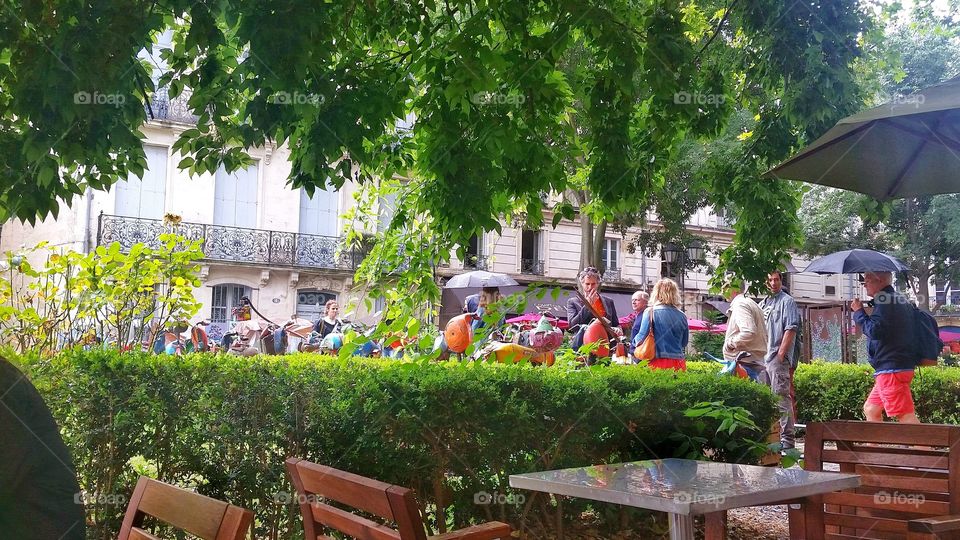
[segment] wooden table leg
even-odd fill
[[[704,515],[705,535],[705,540],[727,540],[727,510],[708,513]]]
[[[668,513],[670,530],[670,540],[694,540],[694,527],[693,516],[689,514],[684,514]]]

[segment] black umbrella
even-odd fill
[[[846,274],[870,272],[902,272],[909,271],[909,267],[895,257],[877,251],[861,249],[855,249],[841,251],[826,255],[811,262],[804,271],[822,274]]]

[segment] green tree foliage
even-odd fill
[[[268,2],[159,0],[146,9],[130,9],[128,3],[104,0],[95,8],[69,1],[17,2],[0,14],[0,149],[0,207],[5,215],[31,220],[51,213],[85,187],[103,188],[145,167],[139,130],[146,117],[143,106],[157,85],[169,85],[172,97],[189,91],[189,108],[199,117],[197,127],[183,131],[174,147],[184,156],[179,165],[197,173],[215,171],[222,162],[231,170],[245,162],[244,149],[270,141],[289,144],[293,162],[292,185],[310,190],[341,186],[358,163],[361,183],[408,173],[417,179],[405,219],[429,215],[429,229],[449,243],[463,245],[474,232],[497,229],[500,217],[519,209],[535,222],[541,218],[543,192],[563,193],[571,182],[565,164],[572,126],[568,113],[579,106],[586,188],[612,214],[635,211],[662,179],[661,172],[686,136],[716,134],[736,105],[761,116],[739,160],[715,165],[711,187],[716,203],[738,207],[738,248],[725,254],[723,264],[756,277],[790,244],[794,231],[791,197],[777,182],[756,182],[756,172],[786,156],[794,145],[819,134],[856,105],[856,86],[849,67],[860,51],[857,39],[870,25],[856,0],[790,3],[773,0],[695,3],[678,1],[492,2],[487,0],[421,1]],[[168,67],[156,85],[137,54],[168,26],[175,29],[173,48],[163,55]],[[567,75],[561,64],[575,43],[590,57],[574,78]],[[397,129],[411,114],[417,119],[411,129]]]

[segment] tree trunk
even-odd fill
[[[593,240],[594,236],[594,225],[586,213],[580,212],[581,237],[580,268],[584,268],[593,265],[591,261],[594,250]]]
[[[925,271],[917,272],[915,276],[917,280],[917,287],[916,291],[917,295],[918,305],[920,309],[925,311],[930,312],[930,305],[929,282],[930,274],[929,269]]]
[[[608,224],[606,220],[601,220],[600,222],[594,225],[593,236],[593,244],[591,252],[591,265],[599,269],[602,273],[608,269],[602,266],[602,252],[605,242],[605,236]]]

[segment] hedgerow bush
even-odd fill
[[[257,538],[301,538],[300,515],[282,464],[287,457],[297,456],[415,489],[434,531],[490,519],[506,520],[540,537],[555,523],[574,520],[591,502],[568,498],[561,507],[546,496],[509,489],[509,474],[620,461],[673,456],[678,452],[676,434],[706,439],[703,450],[714,459],[749,462],[757,455],[754,442],[766,435],[741,427],[734,433],[718,432],[721,418],[684,416],[684,411],[700,403],[723,401],[725,407],[744,407],[759,426],[769,426],[775,413],[773,395],[759,385],[706,372],[654,372],[633,366],[574,369],[454,362],[442,363],[339,359],[312,355],[246,358],[200,354],[177,357],[95,350],[66,352],[49,359],[18,359],[47,401],[71,450],[86,497],[91,538],[116,537],[125,502],[141,472],[254,510]],[[475,498],[480,493],[505,495],[506,504],[476,505]]]
[[[848,419],[863,420],[862,406],[873,385],[873,369],[867,364],[813,363],[800,365],[795,375],[798,421],[803,422]],[[935,367],[925,367],[918,370],[912,384],[912,389],[917,415],[925,423],[960,424],[960,369],[942,365]]]

